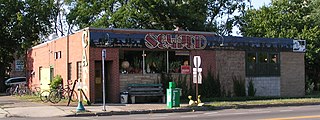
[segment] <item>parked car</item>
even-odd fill
[[[26,77],[13,77],[11,78],[10,78],[5,81],[5,85],[12,86],[10,85],[22,84],[26,84],[27,80],[26,82]]]

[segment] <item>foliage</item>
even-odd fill
[[[317,83],[319,83],[320,77],[320,52],[320,31],[319,27],[320,23],[318,19],[320,15],[320,0],[273,0],[270,6],[264,6],[259,9],[254,9],[248,10],[242,19],[240,30],[244,36],[253,37],[281,38],[285,38],[300,39],[307,41],[307,49],[305,62],[306,68],[307,80],[311,80],[315,85],[315,90],[319,90]]]
[[[136,56],[133,60],[133,67],[136,68],[141,68],[141,62],[139,58],[137,57]]]
[[[256,90],[254,86],[253,80],[250,80],[248,86],[248,96],[252,96],[251,97],[255,96],[256,92]]]
[[[180,74],[179,74],[177,82],[177,88],[181,88],[182,90],[182,98],[186,98],[190,95],[193,95],[194,91],[193,93],[193,90],[191,86],[188,86],[187,81],[188,75]],[[189,85],[191,85],[190,83]]]
[[[53,89],[59,88],[57,87],[62,84],[63,80],[61,76],[62,75],[56,75],[53,79],[53,80],[50,84],[50,88]]]
[[[161,73],[161,82],[163,86],[163,88],[167,89],[168,87],[169,89],[169,82],[173,82],[173,79],[171,75],[166,73]]]
[[[229,34],[233,25],[237,24],[239,20],[239,16],[243,14],[249,0],[218,0],[220,1],[212,0],[174,0],[176,1],[168,0],[131,0],[127,1],[121,0],[102,0],[98,1],[94,0],[81,1],[73,0],[66,0],[65,2],[68,7],[69,5],[70,12],[67,16],[68,23],[71,23],[77,26],[81,29],[88,26],[109,28],[107,27],[126,28],[151,29],[168,30],[173,29],[173,24],[189,30],[198,31],[215,31],[220,30],[222,34]],[[218,19],[224,18],[224,17],[228,18],[226,20],[222,19],[225,22],[217,23]]]
[[[55,7],[52,0],[35,0],[37,1],[29,0],[11,0],[7,1],[5,0],[1,0],[0,3],[1,8],[0,11],[1,22],[0,27],[0,71],[0,83],[3,83],[3,78],[7,72],[11,70],[11,65],[10,64],[14,60],[15,54],[17,58],[22,58],[26,51],[28,49],[34,45],[40,43],[40,37],[48,35],[51,31],[51,26],[52,26],[51,22],[53,21],[53,11]],[[1,88],[5,87],[0,87]]]
[[[165,72],[166,70],[166,66],[165,62],[161,62],[164,61],[165,61],[165,57],[163,56],[166,55],[162,52],[160,52],[156,51],[158,52],[153,51],[153,52],[148,53],[146,57],[146,65],[150,65],[149,66],[152,72],[160,73],[161,72]]]
[[[199,89],[200,93],[199,93],[202,97],[207,98],[217,97],[221,97],[221,83],[220,85],[219,75],[216,77],[212,74],[211,67],[208,71],[207,75],[203,77],[203,80],[201,85],[199,85]]]
[[[240,97],[246,96],[245,84],[245,80],[240,77],[233,76],[233,88],[235,96]]]
[[[170,72],[177,72],[175,71],[181,67],[181,62],[179,61],[176,61],[172,62],[169,64]]]

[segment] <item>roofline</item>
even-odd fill
[[[169,33],[178,33],[182,34],[180,33],[189,34],[187,33],[191,34],[189,33],[196,34],[205,34],[218,35],[218,34],[214,32],[210,32],[194,31],[179,31],[167,30],[163,30],[147,29],[133,29],[117,28],[98,28],[92,27],[88,27],[83,29],[82,29],[79,31],[84,30],[100,30],[104,31],[102,30],[109,31],[121,31],[136,32],[145,32],[143,33],[150,32],[154,32]]]

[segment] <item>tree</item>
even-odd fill
[[[144,29],[152,29],[169,30],[173,29],[173,25],[177,25],[188,30],[203,31],[216,31],[221,30],[221,33],[227,35],[231,33],[232,25],[237,24],[238,19],[241,14],[237,15],[234,15],[237,11],[244,12],[248,0],[177,0],[108,0],[103,0],[99,1],[93,0],[81,1],[71,0],[67,0],[66,3],[70,8],[70,12],[67,16],[68,22],[77,26],[81,29],[88,26],[99,27],[133,28]],[[227,22],[223,22],[219,25],[216,19],[227,15]]]
[[[253,37],[281,38],[303,39],[307,41],[306,64],[306,73],[308,78],[316,85],[314,90],[318,90],[317,82],[319,82],[320,74],[320,53],[319,55],[320,47],[320,32],[319,25],[316,19],[312,17],[319,10],[319,0],[273,0],[270,6],[264,6],[259,9],[252,9],[247,11],[243,18],[240,29],[244,36]]]
[[[38,1],[28,0],[23,1],[17,0],[10,0],[8,1],[4,0],[0,0],[0,14],[2,21],[0,24],[0,68],[0,83],[2,83],[0,88],[4,89],[3,84],[4,76],[6,76],[7,71],[10,71],[10,65],[13,61],[15,56],[18,57],[25,54],[27,49],[36,44],[40,43],[40,37],[48,35],[51,31],[51,23],[53,20],[52,11],[54,7],[53,0],[36,0]]]

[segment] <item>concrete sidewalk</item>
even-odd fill
[[[0,118],[11,117],[45,117],[68,116],[97,116],[116,115],[139,114],[157,113],[180,112],[184,112],[193,111],[189,108],[185,106],[188,104],[182,104],[181,107],[176,108],[172,109],[168,109],[165,104],[106,104],[106,111],[102,111],[103,107],[102,104],[94,104],[90,106],[84,105],[85,112],[76,112],[77,107],[77,103],[74,103],[69,106],[62,104],[40,103],[30,102],[18,99],[12,96],[0,96]]]

